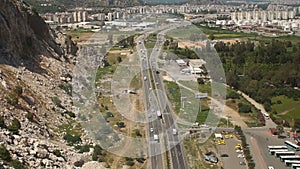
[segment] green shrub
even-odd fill
[[[14,118],[12,122],[12,124],[7,127],[9,131],[10,131],[14,134],[18,134],[18,131],[21,127],[21,125],[18,119]]]
[[[86,145],[80,146],[79,153],[88,152],[90,151],[90,145],[84,144]]]
[[[24,167],[22,163],[20,161],[16,160],[12,160],[10,164],[11,164],[11,166],[15,169],[24,169]]]
[[[57,149],[53,151],[53,154],[58,157],[59,157],[63,156],[61,155],[61,151]]]
[[[135,164],[134,161],[126,161],[126,165],[131,166],[133,166]]]
[[[11,154],[10,153],[3,144],[0,146],[0,158],[5,161],[7,162],[11,161]]]
[[[66,111],[65,114],[68,114],[71,118],[75,118],[76,117],[75,113],[74,113],[71,111]]]
[[[5,128],[6,127],[5,124],[4,117],[2,116],[0,116],[0,128]]]
[[[52,97],[52,101],[56,106],[61,107],[63,106],[61,105],[62,101],[57,97]]]
[[[74,162],[74,166],[78,167],[82,167],[84,163],[84,161],[83,160],[79,160],[79,161]]]
[[[62,83],[58,85],[58,87],[65,91],[67,94],[71,96],[72,94],[72,85],[68,83]]]
[[[118,122],[116,123],[119,128],[125,128],[125,123],[123,122]]]
[[[26,115],[26,117],[29,121],[33,122],[34,120],[34,114],[30,112],[29,111]]]
[[[103,155],[102,149],[103,150],[99,145],[96,145],[94,148],[93,154],[92,157],[93,162],[94,161],[98,161],[100,155]]]
[[[9,93],[5,98],[8,104],[9,104],[14,106],[18,104],[18,96],[14,93]]]
[[[136,158],[136,162],[137,161],[140,163],[144,163],[144,162],[146,159],[142,157],[140,158]]]
[[[74,145],[72,144],[80,143],[82,141],[80,137],[81,136],[74,135],[74,136],[68,133],[63,137],[65,141],[66,140],[69,144]]]
[[[23,90],[21,86],[17,85],[13,90],[14,92],[17,96],[21,96],[23,92]]]

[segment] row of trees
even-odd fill
[[[254,169],[255,167],[255,162],[254,162],[250,153],[249,147],[246,141],[246,138],[243,132],[243,131],[240,126],[235,126],[234,130],[236,131],[240,138],[242,142],[242,147],[245,157],[246,161],[247,159],[248,164],[248,168],[250,169]]]

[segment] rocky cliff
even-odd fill
[[[50,57],[58,58],[63,55],[63,50],[58,46],[54,40],[56,38],[54,33],[49,28],[38,14],[32,11],[31,7],[17,0],[2,0],[0,3],[0,52],[0,63],[3,63],[17,66],[21,64],[31,63],[38,60],[38,56],[43,55]]]
[[[84,139],[84,135],[80,125],[76,121],[76,116],[72,111],[72,86],[70,82],[72,78],[72,68],[75,57],[65,51],[67,45],[74,45],[70,38],[67,38],[61,33],[54,32],[34,11],[31,7],[18,0],[0,0],[0,111],[0,168],[8,168],[11,166],[17,169],[32,168],[75,168],[82,165],[86,160],[91,158],[92,149],[85,153],[80,153],[71,146],[67,145],[75,145],[90,144],[89,140]]]

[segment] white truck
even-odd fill
[[[172,132],[173,130],[173,135],[176,135],[177,133],[177,131],[174,127],[173,129]]]
[[[157,116],[161,118],[162,116],[161,112],[158,110],[157,111]]]
[[[159,141],[159,138],[157,134],[154,134],[154,139],[155,141]]]

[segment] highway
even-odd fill
[[[188,169],[180,139],[178,134],[173,134],[173,129],[176,129],[177,131],[173,116],[174,116],[169,104],[158,69],[156,59],[160,55],[161,47],[164,42],[164,36],[166,32],[177,27],[179,25],[174,26],[168,26],[164,28],[158,33],[156,45],[152,50],[150,57],[147,56],[147,49],[145,48],[144,41],[145,39],[151,32],[146,33],[140,36],[136,39],[137,43],[137,50],[140,57],[141,67],[141,74],[143,81],[143,86],[145,98],[146,111],[147,113],[146,117],[148,121],[148,130],[147,132],[149,140],[149,149],[150,163],[151,169],[157,169],[168,168],[165,166],[163,153],[167,150],[167,152],[170,157],[171,168],[176,169]],[[162,113],[162,118],[159,118],[156,112],[159,111]],[[157,134],[159,136],[159,140],[154,140],[154,134]],[[153,80],[153,83],[150,81]]]
[[[157,74],[157,71],[159,71],[156,60],[158,57],[162,46],[164,41],[164,37],[165,33],[171,29],[173,28],[171,28],[163,31],[158,34],[157,38],[157,42],[155,46],[152,51],[150,58],[150,68],[152,71],[155,87],[160,105],[161,110],[164,122],[164,129],[166,129],[162,132],[166,132],[167,137],[168,141],[167,140],[168,149],[170,149],[171,161],[171,167],[174,169],[187,169],[188,167],[185,160],[180,140],[178,134],[174,135],[173,133],[173,129],[177,129],[176,125],[174,122],[173,114],[168,101],[163,85],[162,81],[158,72]]]
[[[154,91],[157,97],[155,102],[159,104],[154,111],[159,110],[162,112],[162,119],[154,122],[149,122],[149,128],[156,128],[157,131],[159,131],[166,142],[165,145],[168,145],[165,148],[168,152],[170,156],[171,168],[176,169],[188,169],[188,166],[186,162],[181,143],[181,141],[178,134],[173,134],[173,129],[176,129],[178,131],[173,117],[174,115],[170,107],[163,85],[159,72],[159,67],[158,69],[156,60],[160,54],[161,48],[164,42],[164,36],[166,32],[177,27],[174,26],[167,29],[162,30],[157,36],[157,41],[155,46],[153,49],[149,59],[149,69],[152,73],[153,79],[153,84],[156,86],[152,86],[152,91]],[[154,169],[156,165],[154,160],[150,160]],[[163,141],[161,141],[161,145],[164,146]],[[150,136],[150,142],[153,140]],[[146,89],[148,88],[146,85]],[[157,124],[155,125],[152,124]],[[154,167],[153,166],[154,163]]]
[[[151,85],[148,59],[147,55],[147,51],[144,45],[144,40],[148,35],[149,34],[145,34],[137,38],[137,50],[140,57],[141,63],[141,75],[144,82],[143,83],[144,92],[146,107],[147,117],[146,117],[149,123],[148,124],[148,132],[149,144],[149,154],[151,161],[151,168],[154,169],[159,169],[163,168],[164,164],[162,154],[162,147],[160,143],[154,140],[154,134],[159,134],[159,131],[163,130],[162,129],[160,119],[156,118],[156,112],[158,109],[158,104],[156,100],[155,96],[152,91],[152,87]],[[150,130],[151,128],[155,129],[152,133]]]

